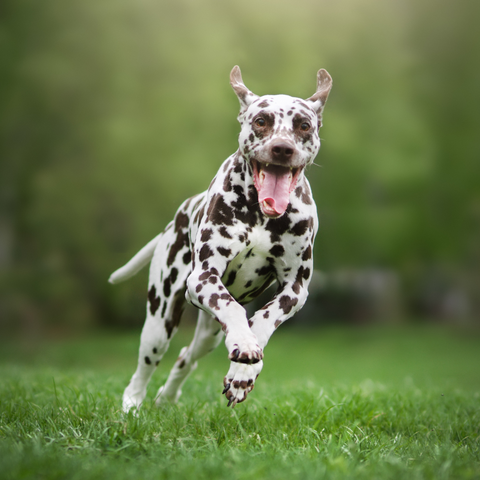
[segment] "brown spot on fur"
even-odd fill
[[[163,285],[163,290],[165,297],[169,297],[171,293],[171,282],[170,277],[168,277],[164,280]]]
[[[216,309],[214,310],[219,310],[220,307],[218,305],[218,300],[223,300],[227,301],[227,306],[232,300],[233,302],[233,299],[230,294],[226,293],[219,295],[215,293],[213,294],[212,294],[209,300],[209,305],[210,307]]]
[[[307,205],[311,205],[313,202],[310,191],[308,190],[304,191],[303,187],[302,186],[298,186],[295,190],[295,195],[296,193],[297,198],[301,198],[302,202]]]
[[[310,218],[305,220],[301,220],[294,225],[290,230],[290,231],[293,235],[300,236],[304,235],[307,231],[308,229],[312,228],[313,224],[313,222],[312,218]]]
[[[225,238],[230,239],[232,239],[232,237],[228,232],[227,228],[225,226],[221,226],[219,229],[219,233]]]
[[[280,320],[276,320],[274,324],[275,329],[279,327],[278,326],[282,323]]]
[[[304,261],[309,260],[312,256],[312,249],[310,244],[304,251],[302,255],[302,260]]]
[[[280,217],[275,219],[269,219],[266,224],[265,229],[270,232],[271,242],[274,243],[281,241],[281,237],[289,228],[291,222],[288,216],[284,215]]]
[[[224,180],[223,186],[223,190],[226,192],[228,192],[232,190],[232,181],[230,173],[229,175],[230,171],[226,176]]]
[[[191,262],[192,258],[192,255],[190,250],[183,255],[183,262],[186,266],[187,265]]]
[[[185,290],[181,290],[176,292],[173,302],[173,307],[170,319],[165,322],[165,326],[167,333],[167,337],[170,338],[174,329],[174,328],[178,327],[184,309],[185,303]]]
[[[289,203],[287,209],[284,211],[287,213],[298,213],[298,209],[294,208],[293,208],[291,203]]]
[[[216,293],[212,294],[209,300],[209,306],[214,309],[218,311],[220,307],[218,305],[218,299],[221,297],[217,294]]]
[[[176,256],[180,250],[189,244],[189,237],[187,232],[180,229],[177,233],[176,239],[170,248],[167,259],[167,266],[170,267],[175,260]]]
[[[269,253],[273,255],[275,257],[279,257],[283,255],[284,255],[285,251],[284,247],[282,245],[278,244],[276,244],[270,249]]]
[[[225,294],[221,294],[220,297],[222,300],[226,300],[227,302],[227,304],[234,300],[233,299],[232,296],[228,293],[223,293]]]
[[[181,212],[178,212],[175,218],[175,231],[177,232],[181,229],[183,229],[188,228],[189,222],[189,217],[185,214]]]
[[[156,295],[156,289],[154,285],[153,284],[148,293],[148,300],[150,304],[150,311],[152,315],[155,315],[155,313],[158,309],[160,305],[160,297]]]
[[[178,269],[174,267],[171,271],[169,276],[171,281],[172,285],[174,284],[178,276]]]
[[[204,281],[204,280],[208,280],[211,276],[219,276],[219,273],[217,269],[213,267],[211,269],[199,275],[199,280]]]
[[[235,173],[239,173],[243,171],[244,167],[244,161],[242,156],[237,152],[237,153],[234,158],[234,164],[233,162],[234,167],[234,171]]]
[[[201,249],[199,253],[199,260],[202,262],[207,259],[214,255],[213,251],[210,248],[208,244],[204,244]]]
[[[303,278],[307,281],[310,276],[310,270],[309,268],[305,268],[303,274]]]
[[[218,319],[218,317],[215,317],[215,318],[221,326],[221,330],[226,334],[228,333],[228,329],[225,323]]]
[[[211,229],[203,229],[201,232],[201,240],[203,243],[208,241],[211,237],[213,232]]]
[[[230,226],[234,225],[233,218],[234,220],[232,208],[226,204],[222,195],[220,194],[214,194],[207,210],[207,216],[210,221],[215,225],[225,225]]]
[[[283,295],[279,300],[280,307],[284,312],[284,314],[288,314],[292,309],[298,302],[298,298],[294,297],[295,298],[292,298],[287,295]]]
[[[231,254],[231,249],[226,248],[219,246],[221,247],[217,247],[217,250],[222,256],[227,257]]]
[[[313,202],[313,200],[309,192],[305,192],[302,196],[302,202],[307,205],[311,205]]]
[[[302,286],[303,286],[304,270],[303,266],[301,266],[298,271],[297,274],[295,282],[292,287],[293,292],[298,295]]]

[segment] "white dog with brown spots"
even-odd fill
[[[230,407],[245,400],[263,367],[264,348],[277,327],[296,313],[305,303],[313,268],[312,248],[317,228],[317,214],[310,187],[305,175],[305,168],[312,164],[320,148],[319,128],[322,124],[322,112],[333,82],[330,76],[323,68],[317,73],[317,92],[307,100],[283,95],[256,96],[244,85],[239,67],[235,66],[231,72],[230,82],[240,102],[239,121],[241,125],[238,150],[225,161],[206,191],[185,201],[162,233],[150,242],[123,267],[112,274],[109,282],[117,283],[134,275],[151,260],[146,321],[142,332],[137,369],[123,395],[123,407],[125,411],[141,405],[145,397],[147,385],[178,327],[186,300],[199,309],[197,326],[191,345],[183,348],[165,384],[158,392],[156,402],[178,400],[184,381],[197,364],[197,360],[213,350],[224,336],[231,367],[224,379],[224,392]],[[255,298],[274,282],[278,284],[277,291],[270,301],[248,319],[244,305]]]

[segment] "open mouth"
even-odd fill
[[[262,163],[252,159],[253,172],[254,174],[254,183],[258,193],[259,204],[263,212],[266,216],[276,218],[283,214],[287,209],[289,202],[290,193],[295,189],[299,175],[303,167],[288,167],[267,163]]]

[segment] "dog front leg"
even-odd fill
[[[263,357],[263,352],[250,328],[245,309],[235,300],[222,283],[219,269],[213,266],[208,270],[200,272],[193,270],[187,281],[187,300],[194,305],[215,317],[220,324],[226,336],[225,342],[228,352],[229,359],[233,362],[245,364],[255,364],[261,361]]]
[[[282,288],[278,291],[273,299],[261,309],[254,314],[250,321],[252,325],[251,330],[255,335],[259,345],[263,350],[271,336],[278,326],[285,321],[293,316],[304,304],[308,295],[308,291],[305,285],[299,286],[299,281],[293,282],[285,282]],[[238,403],[243,402],[254,388],[255,382],[263,367],[263,361],[250,365],[242,365],[237,363],[231,362],[229,371],[224,379],[224,390],[223,392],[228,400],[228,405],[233,407]]]
[[[308,285],[299,286],[297,282],[285,282],[275,295],[272,300],[254,314],[250,320],[252,332],[257,336],[258,342],[262,349],[266,346],[271,336],[278,327],[302,308],[306,301],[308,294]]]

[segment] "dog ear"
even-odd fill
[[[245,85],[243,81],[240,68],[238,66],[234,66],[230,74],[230,83],[232,87],[240,102],[241,109],[240,110],[240,114],[244,113],[244,112],[250,105],[253,101],[259,97],[251,92]]]
[[[319,121],[319,127],[323,126],[322,125],[322,112],[332,86],[332,79],[328,72],[324,69],[320,69],[317,74],[317,89],[315,94],[307,100],[313,103],[312,108],[316,110]]]

